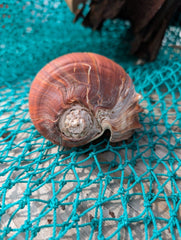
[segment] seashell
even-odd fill
[[[53,143],[64,146],[72,147],[77,146],[84,145],[98,138],[108,129],[110,132],[110,142],[117,142],[128,139],[133,133],[135,129],[141,127],[138,118],[138,113],[143,110],[138,104],[140,95],[136,93],[131,79],[121,66],[106,57],[93,53],[72,53],[60,57],[52,61],[42,68],[35,78],[30,89],[29,100],[29,110],[31,119],[36,128],[42,135]]]

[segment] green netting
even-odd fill
[[[181,19],[178,19],[169,26],[163,41],[162,47],[155,62],[138,65],[137,60],[129,54],[129,47],[131,36],[129,23],[118,20],[106,21],[101,32],[94,32],[81,26],[80,22],[73,24],[73,16],[63,0],[35,0],[29,1],[1,0],[0,9],[0,239],[137,239],[181,239],[181,47]],[[106,139],[93,143],[86,147],[67,149],[53,145],[39,134],[31,122],[28,111],[28,95],[31,82],[38,71],[49,61],[63,54],[77,51],[90,51],[102,54],[121,64],[133,79],[136,89],[142,96],[140,103],[145,110],[140,115],[140,121],[143,127],[135,132],[132,138],[121,143],[111,146]]]

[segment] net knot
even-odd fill
[[[93,158],[95,154],[94,152],[91,152],[89,155],[90,158]]]
[[[80,186],[76,186],[75,191],[77,193],[78,193],[82,192],[82,188]]]
[[[97,228],[99,222],[97,218],[93,218],[91,221],[91,225],[94,229]]]
[[[168,150],[173,151],[175,147],[172,145],[168,145]]]
[[[87,178],[86,180],[85,178],[84,184],[86,185],[90,183],[91,181],[91,179]]]
[[[57,197],[53,198],[50,200],[48,205],[49,205],[51,209],[57,209],[59,205],[59,202],[57,198],[55,198]]]
[[[20,231],[23,232],[30,228],[32,225],[28,220],[26,220],[24,225],[21,226]]]
[[[149,225],[151,221],[151,217],[147,215],[146,217],[145,215],[143,222],[144,220],[144,224]]]
[[[119,171],[123,171],[124,169],[123,165],[119,165],[118,170]]]
[[[22,209],[24,208],[27,203],[28,202],[24,199],[20,201],[19,204],[19,208]]]
[[[149,201],[150,201],[154,198],[155,194],[151,192],[148,192],[146,195]]]
[[[149,166],[147,166],[147,170],[149,171],[153,171],[154,168]]]
[[[171,219],[171,223],[174,228],[176,225],[177,220],[177,216],[172,216]]]
[[[26,230],[28,228],[30,228],[32,227],[32,223],[28,220],[26,220],[24,225],[26,226]]]
[[[53,143],[49,141],[46,143],[47,148],[48,147],[49,147],[53,145]]]
[[[168,172],[168,175],[170,179],[175,179],[176,177],[175,173],[171,172]]]
[[[12,228],[10,227],[5,227],[3,231],[4,231],[4,235],[6,236],[8,234],[12,231]]]
[[[147,200],[145,200],[144,205],[144,207],[148,208],[151,207],[151,203]]]
[[[134,182],[135,180],[135,178],[133,174],[131,175],[130,176],[130,182]]]
[[[161,237],[161,233],[156,230],[153,231],[153,236],[152,237],[153,239],[157,239],[157,238]]]
[[[116,161],[112,161],[110,164],[112,168],[114,168],[118,166],[118,163]]]
[[[149,142],[149,147],[152,149],[156,148],[155,147],[155,143],[151,142],[150,144]]]
[[[168,162],[170,163],[168,164],[174,164],[175,160],[174,158],[170,157]],[[178,167],[181,167],[179,165],[178,163]]]
[[[36,183],[37,186],[43,183],[43,180],[42,179],[38,179],[37,178]]]
[[[57,159],[56,161],[55,159],[54,164],[55,166],[59,166],[60,165]]]
[[[112,180],[112,178],[109,174],[106,178],[107,184],[109,184]]]
[[[122,186],[120,189],[119,187],[118,194],[119,194],[123,195],[125,192],[125,190]]]
[[[22,124],[23,123],[27,123],[31,121],[28,119],[21,119]]]
[[[70,168],[71,168],[77,165],[77,163],[75,162],[70,162],[69,164]]]
[[[100,235],[99,238],[99,240],[105,240],[105,237],[102,235]]]
[[[121,222],[126,228],[129,224],[129,220],[126,216],[122,216],[121,218]]]
[[[80,219],[78,215],[76,213],[72,218],[72,219],[74,222],[78,222]]]
[[[100,205],[102,204],[101,201],[97,201],[95,204],[96,207],[102,206]]]
[[[19,167],[17,166],[13,166],[14,171],[18,171],[19,169]]]
[[[56,176],[49,175],[46,179],[45,181],[46,183],[50,183],[55,177]]]
[[[170,214],[171,217],[173,218],[177,218],[177,213],[175,211],[171,211]]]
[[[34,226],[36,227],[33,227],[31,231],[32,231],[32,237],[36,237],[38,232],[40,231],[40,227]]]
[[[159,192],[162,193],[164,190],[162,186],[159,186],[157,187]]]
[[[173,201],[178,202],[179,201],[181,196],[180,197],[178,193],[177,193],[175,194],[174,194],[170,196]],[[181,194],[180,193],[180,195],[181,195]]]
[[[7,179],[7,180],[3,185],[3,187],[7,189],[11,189],[15,184],[11,179]]]
[[[61,180],[59,184],[60,187],[64,187],[66,185],[66,181],[62,180]]]
[[[135,180],[137,183],[141,182],[141,177],[136,176],[135,179]]]
[[[101,179],[105,177],[103,176],[105,176],[103,172],[99,172],[98,175],[98,177]]]
[[[28,145],[31,141],[29,138],[25,140],[25,141]]]
[[[69,223],[67,222],[63,222],[62,224],[62,228],[64,229],[66,229],[64,228],[69,226]]]
[[[34,169],[34,168],[30,166],[27,166],[25,170],[28,174],[30,172],[35,170]]]
[[[24,193],[25,194],[23,195],[27,197],[31,195],[31,189],[27,188]]]

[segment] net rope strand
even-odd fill
[[[129,239],[181,239],[181,48],[181,17],[171,23],[166,33],[156,61],[139,66],[136,59],[129,54],[131,36],[129,23],[118,20],[106,21],[101,32],[93,31],[82,26],[80,22],[73,24],[73,16],[64,1],[46,0],[28,1],[2,0],[0,6],[0,63],[1,67],[0,76],[0,240],[9,239],[49,239],[53,240],[66,239]],[[137,92],[143,96],[139,104],[145,109],[139,116],[142,128],[137,130],[130,139],[119,144],[111,145],[106,138],[96,143],[91,143],[86,147],[68,149],[54,145],[39,134],[30,120],[28,109],[28,96],[31,83],[37,72],[47,63],[55,58],[64,54],[78,51],[85,51],[94,52],[107,56],[121,65],[133,80]]]

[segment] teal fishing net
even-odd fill
[[[155,62],[139,65],[137,59],[129,55],[130,37],[130,23],[118,20],[106,21],[100,32],[94,31],[81,25],[80,21],[73,23],[74,16],[69,10],[65,2],[61,0],[39,0],[29,1],[1,0],[0,5],[0,239],[95,239],[101,240],[106,239],[181,239],[181,46],[181,19],[177,19],[169,26],[164,38],[158,57]],[[139,104],[145,109],[139,116],[142,128],[138,129],[129,140],[113,145],[106,139],[90,144],[86,147],[68,149],[54,145],[39,134],[30,120],[28,109],[28,96],[31,83],[36,73],[47,63],[55,58],[64,54],[78,51],[87,51],[99,53],[112,59],[124,67],[134,81],[135,89],[143,96]]]

